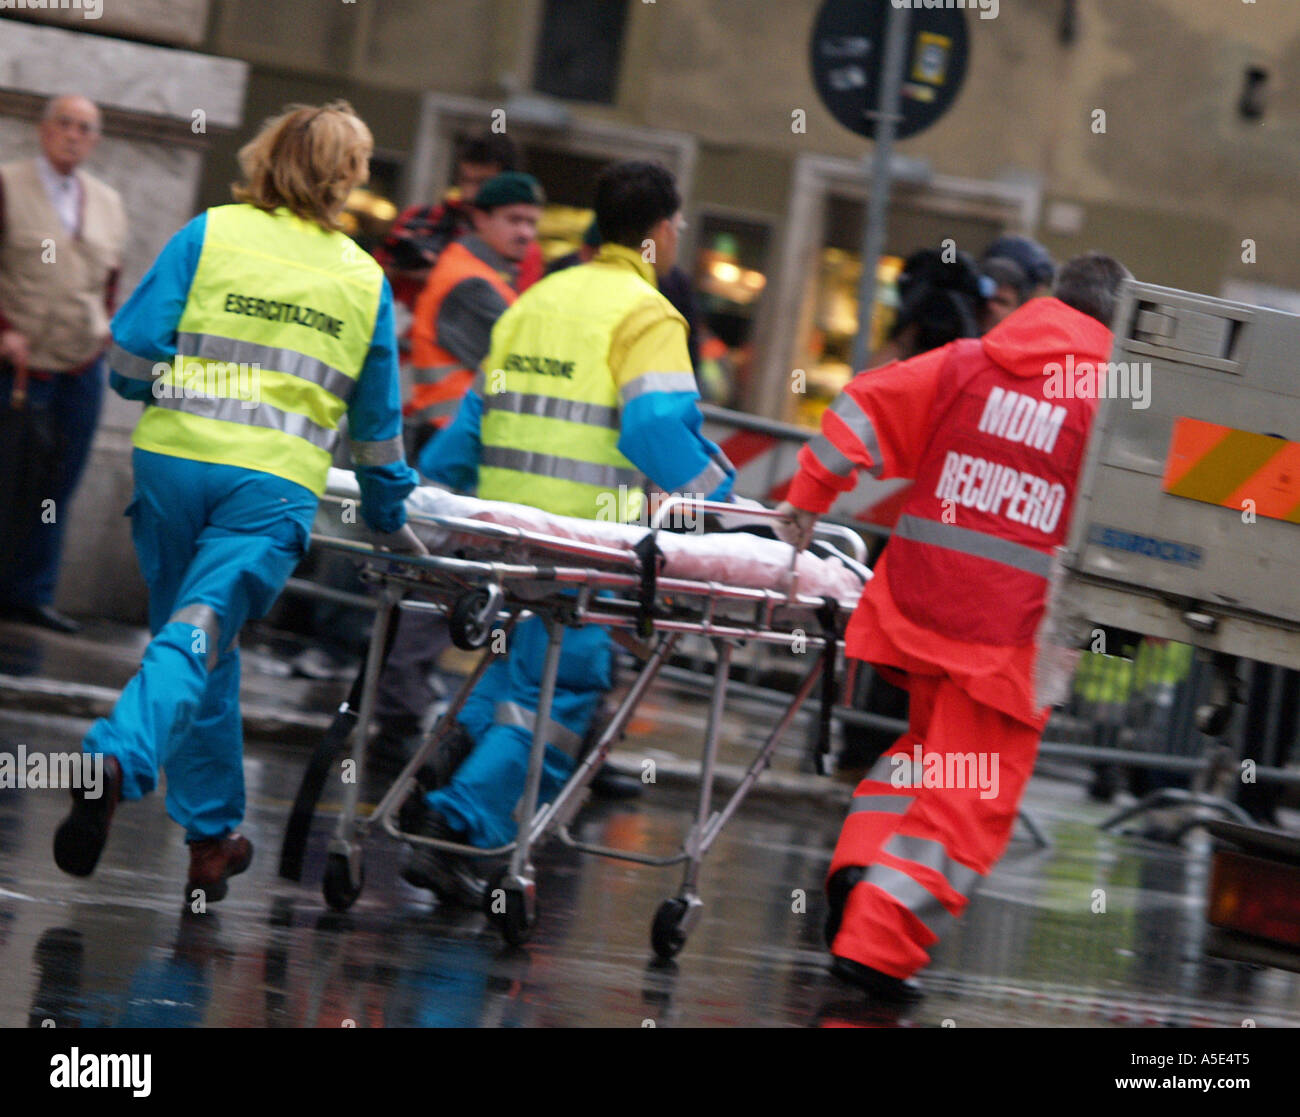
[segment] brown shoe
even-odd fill
[[[117,804],[120,800],[123,781],[122,770],[116,757],[104,753],[102,784],[97,798],[87,797],[85,788],[71,788],[72,810],[55,832],[53,847],[54,859],[59,868],[70,874],[85,877],[92,873],[106,843],[110,824]]]
[[[244,872],[251,864],[253,849],[251,842],[241,834],[233,833],[224,837],[189,842],[190,864],[185,893],[187,902],[193,899],[193,891],[203,891],[205,902],[216,902],[227,896],[227,878]]]

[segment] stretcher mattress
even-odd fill
[[[412,492],[405,502],[412,527],[433,555],[458,552],[467,558],[479,557],[467,548],[476,545],[473,538],[421,520],[427,517],[453,517],[522,530],[535,535],[617,549],[631,557],[650,531],[646,526],[559,516],[527,505],[481,500],[425,484]],[[781,592],[790,589],[792,549],[788,544],[743,530],[726,530],[712,533],[659,531],[654,539],[665,560],[659,576]],[[871,570],[838,552],[818,545],[798,556],[797,591],[802,595],[832,598],[849,610],[856,604]],[[326,493],[337,500],[357,500],[360,494],[353,472],[331,468]],[[339,535],[338,505],[323,502],[316,522],[319,534]],[[723,527],[744,523],[743,508],[724,518]],[[545,557],[540,546],[532,561],[555,561],[555,556]]]

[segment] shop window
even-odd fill
[[[732,408],[748,397],[753,359],[754,333],[758,307],[767,282],[766,270],[770,238],[769,225],[739,219],[705,214],[700,217],[699,249],[694,274],[700,317],[698,344],[697,377],[705,400]]]
[[[617,93],[623,39],[629,0],[545,0],[535,67],[534,88],[538,92],[570,100],[612,104]]]

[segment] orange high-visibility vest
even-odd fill
[[[427,422],[440,429],[450,423],[477,370],[467,369],[457,357],[436,343],[437,318],[443,301],[459,283],[471,278],[486,279],[510,306],[518,296],[497,271],[456,240],[445,247],[415,305],[412,324],[410,357],[413,368],[414,391],[402,411],[409,421],[415,423]]]

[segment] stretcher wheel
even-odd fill
[[[685,945],[686,936],[680,927],[688,909],[687,903],[681,899],[673,898],[664,901],[657,910],[651,928],[651,944],[656,955],[661,959],[666,961],[675,957]]]
[[[489,879],[484,898],[484,911],[489,921],[498,931],[510,946],[521,946],[530,940],[537,921],[536,904],[533,919],[528,919],[524,895],[515,888],[508,887],[504,882],[510,871],[506,865],[495,871]],[[497,892],[503,893],[499,898]]]
[[[476,589],[458,598],[447,618],[452,644],[463,650],[476,650],[484,646],[488,640],[494,618],[490,612],[491,595],[487,589]]]
[[[339,853],[330,853],[327,858],[322,888],[324,897],[328,905],[335,911],[345,911],[353,905],[363,890],[364,884],[364,864],[359,861],[354,879],[350,860],[346,855]]]

